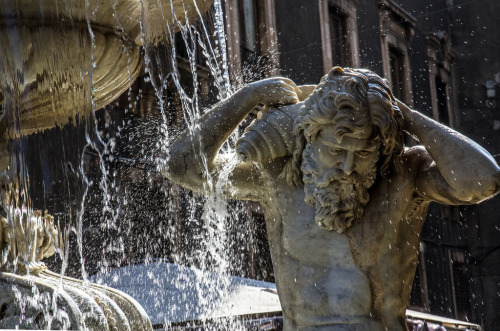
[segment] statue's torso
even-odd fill
[[[413,195],[413,187],[404,176],[380,179],[373,187],[370,200],[361,219],[356,220],[351,228],[342,234],[321,229],[314,221],[315,209],[304,202],[303,188],[291,189],[284,185],[278,186],[275,196],[264,206],[276,281],[286,323],[292,329],[333,329],[335,325],[345,327],[351,325],[353,330],[375,330],[387,327],[391,330],[403,329],[405,311],[408,301],[417,261],[420,231],[428,205]]]

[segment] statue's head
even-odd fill
[[[342,232],[349,228],[354,220],[362,216],[364,209],[369,200],[369,189],[375,183],[377,175],[384,176],[395,169],[394,156],[401,154],[403,148],[402,131],[403,119],[387,82],[379,76],[368,70],[335,67],[327,74],[305,102],[294,124],[294,132],[296,143],[292,158],[284,169],[283,176],[291,186],[304,185],[305,201],[316,208],[316,222],[321,228]]]

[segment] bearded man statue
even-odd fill
[[[335,67],[315,86],[297,86],[287,78],[273,78],[251,83],[216,105],[199,119],[200,130],[195,134],[185,130],[172,145],[164,174],[184,187],[206,194],[223,169],[227,174],[229,164],[236,164],[230,171],[229,180],[220,186],[228,197],[260,202],[264,212],[277,287],[282,307],[285,330],[406,330],[405,315],[417,263],[420,234],[429,204],[433,201],[450,205],[478,203],[497,194],[500,187],[500,169],[490,154],[470,139],[408,107],[394,98],[386,81],[371,71]],[[250,126],[237,145],[236,161],[217,153],[228,137],[258,104],[265,105],[260,118]],[[421,143],[410,148],[403,145],[403,129]],[[210,173],[209,177],[203,172],[207,165]]]
[[[383,149],[376,148],[376,159],[382,151],[383,163],[379,164],[381,176],[386,172],[389,165],[393,164],[392,157],[402,152],[402,127],[403,119],[386,81],[371,71],[344,69],[336,67],[323,79],[314,91],[305,101],[295,122],[294,133],[297,147],[290,162],[295,163],[290,169],[301,169],[305,193],[305,202],[316,208],[315,222],[322,228],[342,233],[351,226],[352,222],[363,215],[363,211],[369,200],[369,189],[375,181],[377,173],[377,164],[372,164],[363,177],[357,172],[346,171],[333,163],[330,168],[322,170],[318,164],[320,156],[312,151],[312,145],[324,127],[333,125],[335,137],[340,145],[345,134],[372,132],[369,140],[375,145],[381,142]],[[296,172],[288,175],[289,185],[293,187],[300,183],[300,173]],[[289,176],[295,176],[292,181]]]

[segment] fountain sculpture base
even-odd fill
[[[63,277],[47,270],[43,270],[37,275],[22,275],[6,272],[0,272],[0,329],[69,329],[82,330],[86,329],[99,330],[152,330],[151,322],[142,307],[132,298],[121,291],[67,277]]]

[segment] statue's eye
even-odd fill
[[[357,154],[357,155],[361,157],[366,157],[371,153],[368,151],[359,151],[355,153]]]
[[[334,147],[331,147],[330,149],[330,153],[335,155],[340,154],[344,151],[343,149]]]

